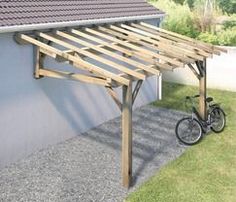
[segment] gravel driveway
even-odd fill
[[[78,202],[89,201],[123,201],[129,192],[133,191],[163,166],[183,153],[186,147],[179,145],[176,140],[174,130],[176,122],[184,115],[181,112],[155,107],[149,105],[135,110],[133,117],[133,134],[134,138],[133,145],[133,186],[128,191],[121,186],[120,164],[121,160],[121,136],[120,117],[103,124],[77,137],[63,143],[35,153],[29,157],[0,171],[0,201],[6,202],[11,201],[23,202],[29,201],[46,202],[50,201],[57,202],[67,202],[74,201]]]

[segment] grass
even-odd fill
[[[130,194],[126,201],[129,202],[236,202],[236,93],[232,92],[208,89],[208,96],[213,96],[216,101],[221,103],[227,115],[227,126],[221,134],[211,134],[205,137],[201,143],[189,148],[183,155],[163,168],[154,176],[140,187],[137,191]],[[163,100],[153,104],[157,106],[182,110],[184,109],[183,100],[186,95],[192,95],[197,94],[198,90],[196,87],[182,85],[178,84],[164,83],[163,96]]]

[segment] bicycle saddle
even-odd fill
[[[207,102],[209,103],[213,101],[213,98],[211,97],[207,97],[206,99],[206,103]]]

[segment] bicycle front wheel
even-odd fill
[[[175,131],[176,133],[176,135],[179,141],[187,145],[193,145],[197,143],[202,139],[203,133],[202,127],[198,120],[195,120],[197,119],[191,117],[187,117],[182,119],[177,123]]]

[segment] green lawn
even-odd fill
[[[154,176],[140,187],[136,192],[130,194],[130,195],[126,201],[131,202],[207,202],[236,202],[236,93],[226,91],[214,90],[208,90],[208,95],[214,97],[216,101],[222,103],[222,106],[227,114],[227,126],[221,134],[211,134],[205,137],[201,143],[191,147],[180,157],[163,168]],[[153,105],[169,108],[184,110],[183,100],[186,95],[193,95],[198,93],[197,88],[178,84],[164,83],[163,90],[163,100],[153,104]]]

